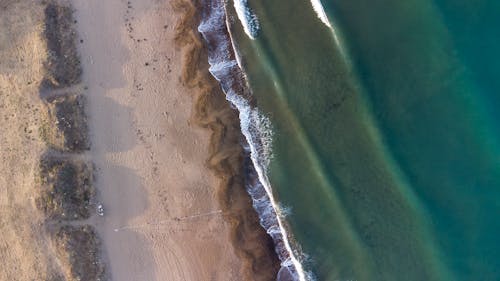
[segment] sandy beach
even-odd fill
[[[82,84],[87,85],[89,104],[88,111],[92,145],[91,156],[97,168],[96,184],[105,212],[103,219],[96,219],[95,224],[102,239],[111,275],[114,280],[242,280],[241,262],[228,242],[229,228],[220,212],[220,208],[215,197],[215,187],[219,183],[205,165],[208,154],[209,132],[189,123],[193,104],[193,91],[183,85],[181,80],[183,51],[174,45],[174,30],[178,15],[167,1],[136,1],[127,3],[123,1],[74,1],[75,17],[78,22],[78,31],[83,42],[79,46],[84,71]]]
[[[260,225],[244,187],[241,136],[236,112],[229,107],[219,86],[209,75],[206,55],[197,30],[196,4],[188,1],[105,1],[83,1],[0,1],[0,103],[1,109],[0,162],[0,253],[1,259],[0,280],[273,280],[279,267],[272,242]]]

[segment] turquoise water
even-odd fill
[[[387,0],[383,1],[323,0],[322,4],[333,30],[320,20],[308,0],[271,1],[267,0],[251,0],[248,4],[259,18],[260,30],[255,40],[250,40],[236,20],[232,31],[259,108],[273,123],[273,154],[269,174],[275,195],[291,212],[287,219],[295,240],[305,254],[304,265],[320,280],[500,280],[500,128],[497,124],[500,116],[500,2],[483,0]]]

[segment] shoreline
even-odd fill
[[[277,276],[277,280],[299,280],[304,281],[311,278],[305,271],[299,259],[301,254],[297,248],[292,248],[293,236],[288,233],[289,228],[284,218],[278,202],[275,200],[267,171],[272,154],[272,125],[267,117],[260,112],[256,105],[256,101],[250,87],[239,56],[236,44],[232,36],[232,22],[228,14],[228,3],[209,0],[205,0],[207,8],[205,17],[198,28],[209,47],[209,70],[212,76],[219,82],[228,102],[237,110],[242,133],[245,137],[241,142],[246,154],[246,188],[252,199],[253,207],[259,215],[260,223],[273,240],[275,251],[281,263]],[[253,40],[259,31],[259,23],[257,18],[244,2],[235,2],[236,13],[248,37]]]
[[[233,225],[232,243],[239,256],[245,260],[248,280],[274,280],[278,277],[279,261],[275,251],[275,245],[272,239],[262,226],[261,221],[250,194],[246,187],[251,181],[250,177],[252,168],[249,152],[244,148],[246,140],[241,131],[240,120],[237,110],[232,108],[223,91],[220,84],[210,72],[208,42],[185,29],[189,25],[195,32],[199,32],[203,12],[207,12],[207,6],[201,7],[203,0],[180,0],[182,9],[187,10],[183,21],[189,24],[180,24],[185,28],[178,28],[178,44],[185,45],[187,40],[199,49],[193,49],[191,54],[186,57],[186,68],[182,79],[189,85],[202,88],[203,93],[198,96],[195,102],[195,111],[193,115],[195,123],[202,127],[210,129],[212,133],[209,150],[210,154],[207,164],[222,181],[220,185],[219,198],[221,204],[227,213],[225,217]],[[191,69],[196,65],[199,73]],[[247,92],[242,86],[241,91]]]

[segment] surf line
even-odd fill
[[[278,254],[281,261],[281,267],[280,272],[284,268],[291,270],[295,280],[302,281],[306,281],[312,279],[305,271],[300,261],[289,240],[291,236],[288,232],[282,215],[283,213],[278,203],[274,197],[271,185],[267,175],[267,168],[270,155],[262,155],[263,149],[265,154],[270,149],[265,146],[258,148],[255,140],[262,141],[262,126],[266,119],[257,109],[251,107],[246,99],[240,96],[235,91],[226,89],[221,85],[226,95],[226,99],[238,110],[240,122],[241,130],[247,142],[251,160],[260,183],[265,191],[271,210],[274,214],[275,225],[267,229],[262,222],[263,218],[263,214],[259,213],[261,224],[271,236],[277,246],[275,238],[272,233],[276,228],[279,236],[277,240],[281,240],[288,257]],[[247,4],[247,0],[233,0],[237,15],[244,28],[244,30],[250,39],[254,40],[259,30],[258,18],[249,8],[241,4]],[[238,73],[242,75],[242,83],[248,88],[250,88],[241,64],[238,51],[231,33],[231,23],[228,16],[227,5],[227,1],[222,3],[223,12],[222,19],[229,37],[230,45],[229,53],[234,55],[239,69]],[[209,61],[210,65],[210,73],[222,84],[221,77],[218,77],[216,69],[213,68],[214,64]],[[254,33],[247,32],[251,22],[256,28]],[[254,195],[250,193],[255,206],[258,200]],[[226,61],[231,61],[230,57],[225,57]],[[259,136],[254,135],[257,130]],[[246,8],[244,13],[242,8]]]
[[[180,217],[175,217],[170,219],[153,222],[149,222],[145,224],[125,226],[117,228],[114,229],[114,232],[117,232],[125,230],[136,229],[140,229],[150,227],[156,227],[162,225],[164,225],[170,222],[178,222],[191,219],[221,214],[224,212],[221,210],[216,210],[214,211],[213,211],[191,215]]]
[[[254,40],[257,36],[260,28],[258,19],[256,15],[248,6],[247,0],[233,0],[234,7],[238,17],[243,27],[245,32],[249,37],[250,39]]]

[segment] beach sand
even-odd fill
[[[91,156],[97,168],[96,184],[106,215],[95,222],[103,243],[111,275],[114,280],[241,280],[241,262],[235,254],[229,241],[229,228],[222,216],[215,195],[216,179],[206,166],[205,161],[208,157],[209,132],[189,123],[192,109],[193,95],[180,79],[182,68],[182,50],[174,45],[173,31],[178,16],[167,1],[94,1],[74,1],[75,17],[78,22],[78,31],[83,43],[79,46],[84,71],[83,82],[88,88],[88,111],[92,145]],[[213,214],[197,217],[189,217],[207,213]]]
[[[50,1],[70,8],[47,10],[47,1],[0,1],[0,130],[0,186],[2,194],[0,198],[0,280],[102,280],[105,276],[113,280],[274,280],[279,266],[271,240],[260,225],[243,182],[244,158],[237,115],[225,100],[218,84],[209,75],[206,55],[196,30],[196,5],[188,1],[124,0]],[[104,216],[96,215],[96,207],[103,204]],[[69,10],[74,10],[73,19],[64,17]],[[72,203],[65,202],[69,191]],[[45,32],[51,25],[54,33]],[[72,51],[76,43],[78,56]]]
[[[99,1],[74,1],[79,34],[84,42],[79,46],[84,71],[83,84],[88,85],[89,107],[88,111],[92,145],[91,156],[98,170],[97,185],[106,215],[95,223],[103,242],[113,280],[273,280],[278,265],[269,239],[260,226],[242,184],[227,183],[227,179],[236,180],[219,164],[234,155],[234,166],[241,168],[241,149],[236,128],[223,128],[228,137],[212,136],[210,130],[201,129],[199,124],[218,132],[210,123],[238,122],[235,113],[229,106],[215,83],[205,81],[208,69],[200,41],[194,39],[194,6],[185,1]],[[219,103],[216,113],[207,113],[206,98],[211,99],[210,104]],[[218,179],[208,166],[219,168]],[[205,70],[198,74],[201,59]]]

